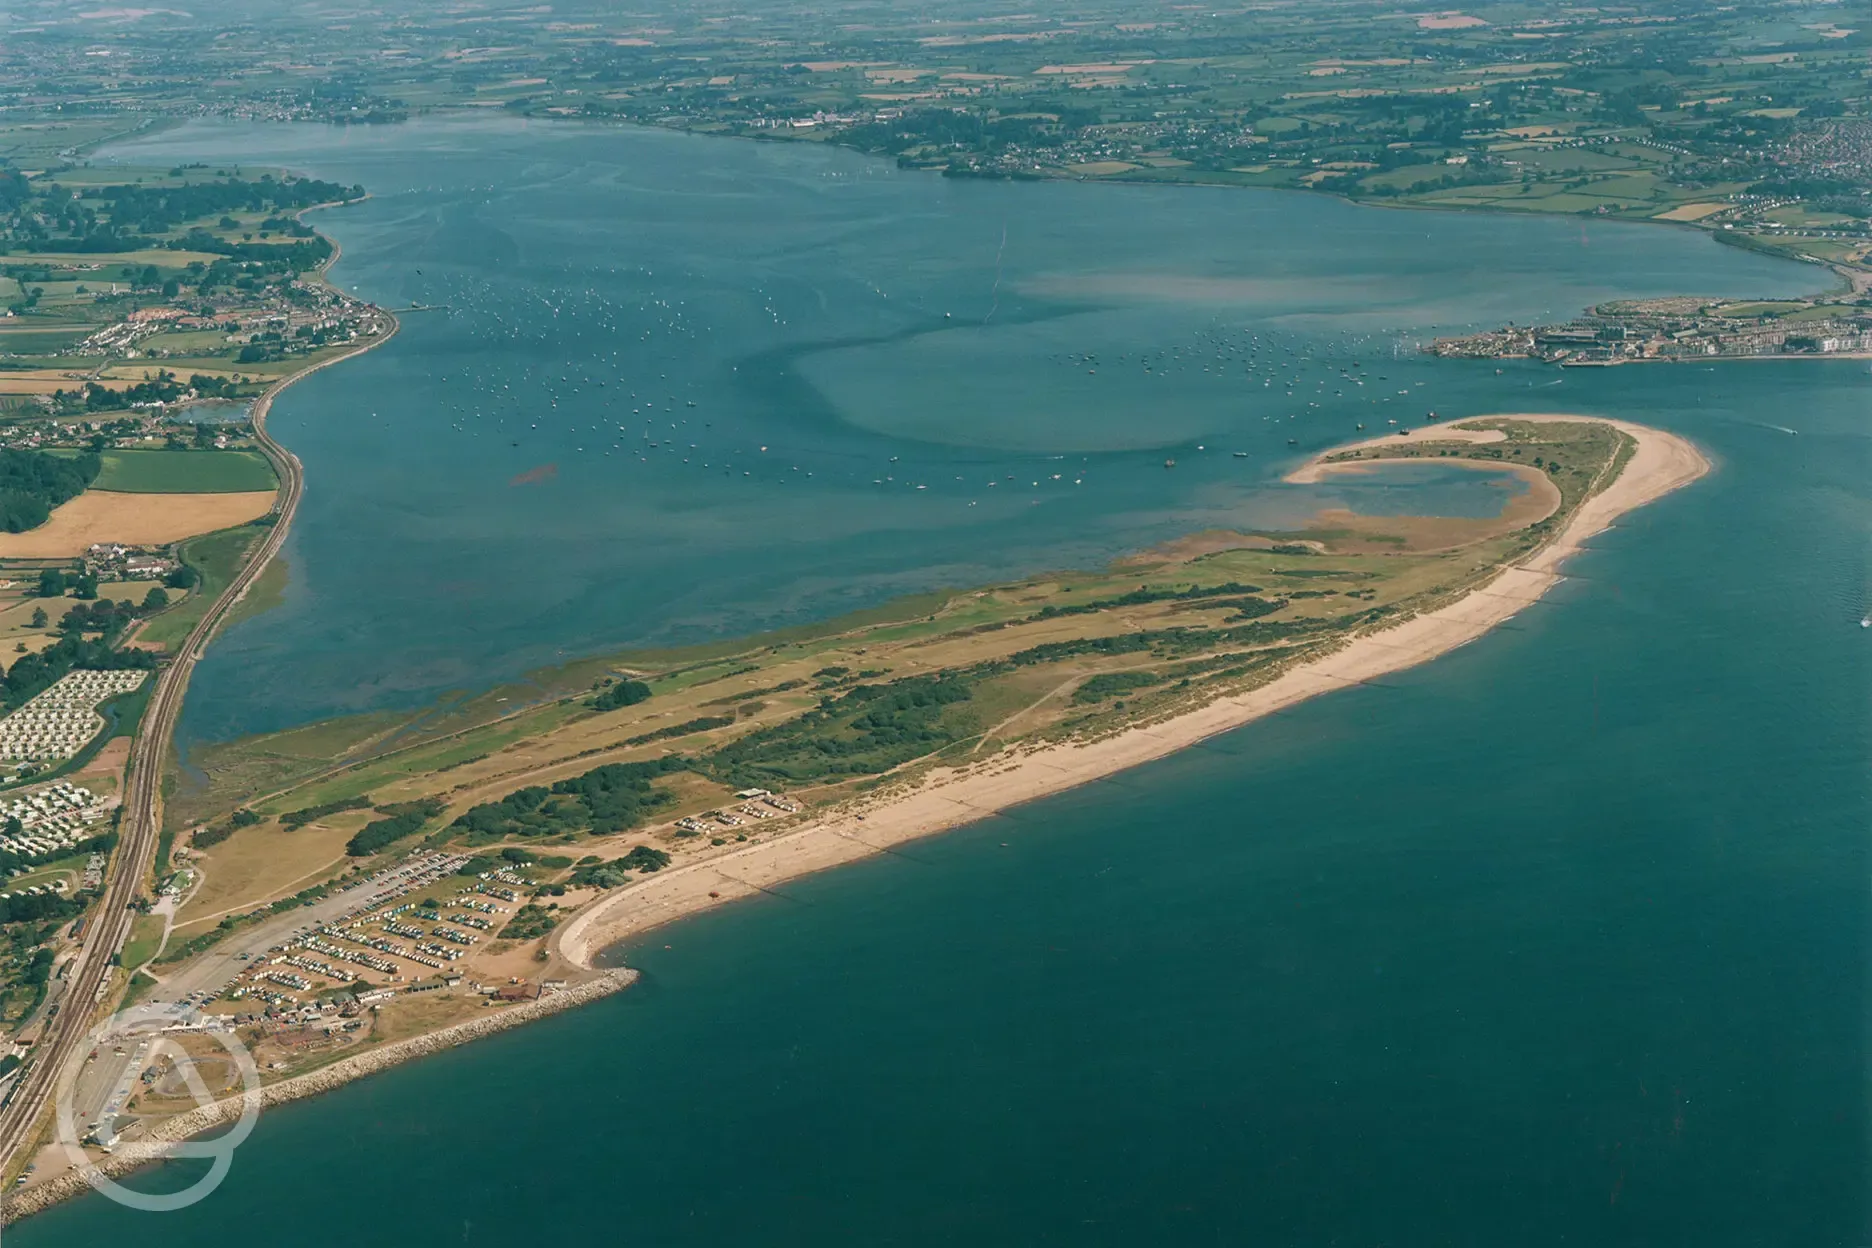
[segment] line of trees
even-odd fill
[[[75,668],[99,670],[154,670],[157,656],[147,649],[116,650],[105,637],[88,639],[78,632],[64,634],[52,647],[22,656],[7,671],[0,687],[7,710],[18,707]]]

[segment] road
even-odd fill
[[[134,913],[129,908],[150,872],[160,832],[163,762],[192,670],[218,627],[276,556],[283,545],[304,489],[301,461],[272,438],[264,426],[273,399],[289,385],[313,372],[389,341],[398,326],[385,314],[379,322],[380,333],[362,346],[276,382],[254,403],[252,422],[259,447],[273,465],[281,483],[275,522],[250,560],[204,614],[171,661],[159,672],[144,718],[130,750],[120,844],[110,860],[104,890],[68,979],[63,1008],[48,1024],[9,1103],[0,1112],[0,1157],[9,1171],[22,1163],[62,1070],[86,1040],[95,1010],[89,1006],[100,994],[115,956],[127,938]]]
[[[309,931],[335,925],[453,872],[465,860],[461,855],[420,854],[378,872],[362,882],[306,906],[297,907],[231,935],[215,947],[176,967],[137,1004],[135,1023],[123,1033],[95,1045],[96,1060],[85,1063],[71,1093],[73,1121],[81,1134],[118,1112],[127,1101],[128,1077],[142,1070],[145,1047],[135,1035],[166,1023],[201,1023],[201,1005],[219,994],[243,971],[251,969],[251,960]]]
[[[242,928],[222,942],[167,973],[162,984],[151,991],[139,1002],[153,1007],[171,1005],[180,1013],[217,995],[243,971],[249,969],[249,960],[314,929],[341,924],[354,916],[450,874],[464,860],[460,855],[418,854],[373,875],[364,882],[304,906],[295,907],[250,928]]]

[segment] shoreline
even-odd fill
[[[1197,190],[1278,192],[1327,198],[1358,208],[1552,220],[1576,218],[1574,211],[1545,211],[1364,196],[1314,186],[1211,181],[1168,175],[1144,178],[1110,177],[1077,173],[1065,168],[1030,178],[995,173],[950,175],[943,167],[915,166],[911,170],[952,180],[1015,183],[1061,183],[1082,186],[1098,185],[1131,188],[1172,188]],[[803,139],[772,131],[706,131],[678,126],[668,131],[693,138],[741,140],[757,143],[817,143],[879,161],[890,160],[889,154],[840,140],[836,135],[829,139]],[[1825,269],[1844,282],[1844,288],[1821,291],[1820,295],[1855,293],[1861,286],[1855,275],[1865,273],[1842,261],[1792,255],[1717,241],[1717,246],[1729,246],[1796,265],[1809,265]],[[1721,232],[1696,220],[1672,220],[1657,216],[1610,216],[1594,219],[1601,224],[1672,227],[1720,239]],[[523,119],[555,124],[584,123],[597,127],[618,126],[648,130],[663,129],[649,121],[563,116],[522,112]],[[426,111],[429,116],[478,116],[476,110],[444,105]],[[1806,355],[1774,358],[1814,358]]]
[[[592,977],[532,1002],[363,1052],[260,1090],[257,1101],[265,1108],[312,1096],[387,1068],[610,995],[636,982],[639,971],[597,965],[597,956],[636,935],[797,878],[848,864],[1157,759],[1327,692],[1429,661],[1481,636],[1537,600],[1562,579],[1559,566],[1623,515],[1697,480],[1713,468],[1708,459],[1684,437],[1624,421],[1587,415],[1502,413],[1465,420],[1593,421],[1624,431],[1638,443],[1636,452],[1612,482],[1584,501],[1564,529],[1543,545],[1446,605],[1382,629],[1355,636],[1329,654],[1284,673],[1268,684],[1157,722],[1139,724],[1094,741],[1016,747],[965,766],[939,769],[909,788],[856,798],[791,833],[650,876],[632,887],[594,900],[548,938],[549,952]],[[122,1177],[159,1160],[177,1143],[236,1118],[246,1098],[234,1095],[158,1124],[149,1140],[133,1142],[94,1164],[105,1177]],[[92,1184],[75,1168],[0,1197],[0,1223],[10,1223],[84,1193]],[[1285,476],[1290,482],[1316,479],[1326,457],[1357,448],[1410,444],[1412,434],[1393,434],[1328,448]],[[1498,431],[1461,429],[1453,424],[1422,429],[1414,439],[1492,443],[1505,437]],[[1400,458],[1360,462],[1417,462]]]
[[[1265,686],[1227,697],[1157,723],[1140,724],[1092,742],[1017,747],[965,766],[940,768],[911,788],[855,799],[820,819],[777,838],[655,874],[616,894],[596,899],[553,935],[549,947],[571,964],[590,969],[600,953],[656,927],[765,890],[778,883],[859,860],[1146,763],[1327,692],[1428,662],[1484,635],[1536,601],[1564,578],[1559,567],[1623,515],[1673,492],[1711,472],[1711,462],[1686,438],[1644,425],[1581,414],[1502,413],[1467,418],[1547,422],[1590,421],[1610,426],[1634,438],[1636,451],[1611,482],[1583,502],[1564,528],[1545,544],[1443,607],[1353,638],[1328,655],[1289,670]],[[1353,449],[1436,440],[1499,442],[1501,432],[1438,426],[1413,434],[1392,434],[1330,448],[1294,470],[1286,479],[1304,481],[1322,468],[1323,458]]]
[[[163,829],[165,766],[192,670],[234,607],[240,603],[282,548],[305,486],[301,462],[266,431],[265,422],[273,400],[289,386],[320,370],[362,354],[393,339],[401,325],[393,314],[375,309],[388,322],[385,332],[279,379],[266,388],[249,411],[255,438],[279,479],[270,531],[178,646],[168,664],[158,669],[141,717],[132,734],[129,758],[125,764],[120,849],[111,857],[95,922],[69,965],[68,999],[101,1001],[112,992],[112,959],[128,937],[133,913],[128,905],[168,850]],[[42,1135],[52,1092],[85,1035],[85,1024],[100,1008],[67,1011],[43,1038],[7,1105],[0,1107],[0,1179],[15,1174]],[[343,251],[337,241],[326,236],[334,249],[317,271],[322,282]]]
[[[630,986],[640,973],[621,968],[603,972],[598,977],[516,1006],[346,1057],[325,1067],[269,1085],[252,1094],[256,1112],[314,1096],[371,1074],[577,1007]],[[93,1164],[98,1174],[111,1179],[121,1178],[165,1158],[176,1144],[240,1117],[249,1100],[246,1094],[225,1098],[158,1123],[147,1140],[131,1141]],[[12,1223],[85,1193],[92,1185],[84,1171],[74,1168],[5,1197],[4,1225]]]

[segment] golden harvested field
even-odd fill
[[[176,928],[184,940],[216,921],[230,909],[243,912],[259,904],[290,895],[326,877],[346,861],[345,844],[364,823],[378,817],[373,811],[346,812],[289,831],[274,822],[248,830],[213,849],[203,884],[178,915]]]
[[[39,376],[27,374],[0,374],[0,395],[12,394],[17,395],[50,395],[61,389],[74,390],[82,387],[83,381],[68,378]]]
[[[1702,202],[1681,205],[1655,215],[1655,219],[1670,221],[1694,221],[1734,206],[1727,203],[1718,203]]]
[[[223,257],[210,253],[152,248],[117,253],[21,253],[8,255],[9,262],[41,264],[60,269],[71,269],[81,274],[108,265],[123,264],[156,265],[163,268],[179,269],[196,262],[206,265],[214,263]]]
[[[0,557],[41,558],[77,556],[94,544],[106,542],[147,545],[162,544],[247,523],[266,514],[273,505],[275,491],[198,494],[123,493],[91,490],[55,509],[48,523],[25,533],[0,535]]]

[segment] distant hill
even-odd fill
[[[0,530],[11,533],[24,532],[45,523],[52,509],[82,493],[102,470],[100,456],[87,452],[74,456],[63,456],[28,450],[0,449]]]

